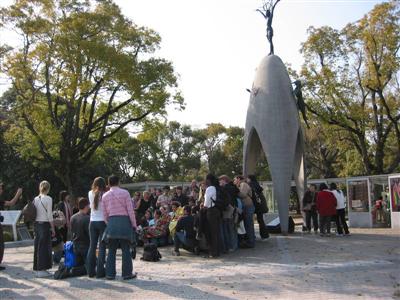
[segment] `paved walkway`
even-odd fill
[[[351,237],[340,237],[322,238],[317,235],[307,235],[295,234],[287,237],[274,236],[264,241],[258,241],[255,249],[244,249],[214,260],[209,260],[195,256],[183,251],[181,257],[170,256],[171,248],[162,248],[163,260],[157,263],[142,262],[138,258],[134,263],[139,278],[126,282],[119,278],[114,281],[98,280],[85,277],[58,281],[51,279],[37,279],[31,271],[33,246],[6,249],[5,258],[6,271],[0,273],[0,299],[158,299],[218,299],[222,300],[235,299],[400,299],[400,233],[390,229],[353,229]],[[120,273],[120,255],[116,270]],[[141,248],[137,256],[141,257]]]

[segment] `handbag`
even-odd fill
[[[28,202],[24,207],[22,211],[22,214],[24,218],[24,222],[26,223],[30,222],[34,222],[36,219],[37,212],[34,203],[33,199],[32,201],[28,201]]]
[[[54,226],[60,228],[65,226],[67,222],[63,212],[61,210],[57,210],[53,212],[53,218]]]

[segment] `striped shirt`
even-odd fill
[[[102,197],[103,211],[104,218],[107,223],[110,216],[129,216],[132,226],[132,227],[136,228],[136,219],[134,213],[133,202],[128,191],[115,186],[110,188],[110,191],[106,192]]]

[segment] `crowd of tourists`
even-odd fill
[[[133,270],[132,260],[135,256],[137,244],[145,246],[151,244],[158,246],[173,245],[172,255],[180,256],[180,248],[208,258],[215,258],[225,253],[232,252],[239,248],[251,248],[255,247],[254,214],[256,214],[259,225],[261,238],[269,238],[263,216],[268,210],[262,188],[254,176],[247,177],[237,176],[232,180],[226,175],[218,177],[208,174],[203,182],[192,181],[189,187],[176,186],[134,193],[132,198],[128,191],[119,187],[119,177],[112,175],[106,180],[101,177],[95,178],[87,197],[81,197],[76,200],[66,191],[60,191],[57,204],[49,195],[50,183],[43,180],[39,186],[39,195],[31,202],[34,209],[34,246],[33,269],[39,278],[52,275],[48,271],[54,263],[60,263],[63,256],[67,260],[66,246],[72,241],[75,264],[70,272],[74,275],[87,275],[91,277],[114,279],[116,275],[116,252],[119,247],[122,251],[122,278],[126,280],[135,278],[137,274]],[[20,188],[13,199],[1,204],[9,206],[14,205],[22,193]]]
[[[95,178],[87,197],[81,197],[74,201],[72,196],[66,191],[60,191],[58,203],[53,205],[53,200],[48,194],[50,190],[50,183],[42,181],[39,186],[39,194],[32,202],[35,211],[34,222],[34,247],[33,268],[39,278],[51,275],[48,271],[54,263],[60,263],[63,256],[67,261],[69,244],[73,250],[74,264],[69,273],[73,276],[84,275],[99,278],[116,279],[116,253],[119,247],[122,251],[122,278],[128,280],[136,277],[131,259],[136,257],[136,246],[152,245],[156,246],[174,245],[172,255],[179,256],[181,249],[209,258],[216,258],[223,254],[235,251],[239,248],[255,248],[254,214],[259,226],[259,232],[262,239],[268,238],[269,234],[264,219],[264,214],[269,211],[262,189],[255,176],[244,177],[239,175],[231,179],[225,175],[217,177],[209,173],[203,182],[192,181],[189,187],[178,186],[133,193],[133,197],[124,189],[119,186],[119,177],[112,175],[106,180],[101,177]],[[305,216],[305,231],[311,232],[311,222],[315,233],[320,231],[321,236],[330,235],[331,221],[336,221],[337,235],[350,234],[345,219],[345,198],[342,191],[338,190],[336,184],[332,183],[329,190],[327,185],[323,183],[318,188],[312,184],[305,194],[302,205]],[[21,196],[22,189],[19,189],[11,201],[0,201],[0,211],[6,206],[13,206]],[[3,232],[0,226],[0,264],[4,251]],[[0,184],[0,196],[4,185]]]

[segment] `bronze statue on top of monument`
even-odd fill
[[[262,8],[256,10],[261,13],[264,18],[267,22],[267,27],[266,32],[267,30],[267,35],[266,35],[269,42],[270,47],[270,51],[269,55],[273,55],[274,53],[273,38],[273,31],[272,24],[274,13],[275,8],[276,6],[280,1],[281,0],[276,0],[274,3],[274,0],[267,0],[269,1],[264,1]]]

